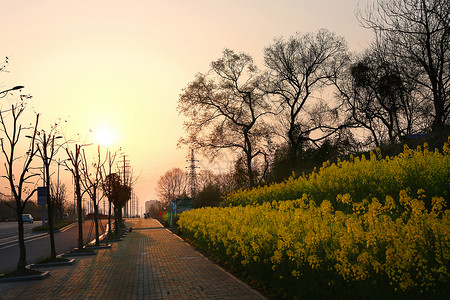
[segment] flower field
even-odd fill
[[[339,194],[349,194],[353,200],[357,202],[375,197],[383,200],[388,194],[397,200],[401,190],[407,189],[415,194],[420,189],[424,189],[429,197],[440,196],[448,199],[450,192],[449,188],[450,168],[450,147],[446,142],[442,152],[429,150],[427,146],[413,150],[406,147],[403,153],[397,156],[382,159],[380,153],[371,153],[369,159],[362,157],[351,158],[350,161],[340,161],[336,164],[325,163],[317,172],[296,179],[292,178],[283,183],[233,193],[226,196],[223,206],[259,204],[276,200],[293,200],[301,198],[304,193],[313,198],[318,204],[323,200],[330,200],[335,206],[340,204],[335,200]]]
[[[448,145],[441,153],[422,149],[413,150],[407,149],[398,157],[382,159],[373,154],[369,160],[355,159],[349,162],[340,162],[336,165],[325,165],[317,173],[296,180],[291,179],[282,184],[236,193],[227,197],[227,207],[198,209],[182,213],[178,224],[185,238],[231,269],[241,274],[253,283],[261,285],[270,293],[290,298],[394,298],[416,296],[443,298],[448,296],[450,261],[450,212],[447,208],[449,177]]]

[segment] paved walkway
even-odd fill
[[[74,265],[70,266],[41,269],[51,271],[50,277],[45,280],[7,283],[0,283],[0,299],[265,299],[260,294],[197,252],[189,245],[166,229],[157,220],[130,219],[128,223],[134,230],[125,237],[123,241],[112,243],[112,249],[98,250],[98,255],[81,258],[77,257]]]

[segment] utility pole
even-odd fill
[[[136,195],[135,200],[136,198],[136,216],[139,216],[139,199]]]
[[[138,198],[134,192],[133,193],[133,207],[134,205],[133,210],[133,216],[137,216],[138,214]]]
[[[127,155],[123,155],[123,160],[119,165],[119,174],[121,178],[123,175],[123,184],[126,185],[131,185],[130,180],[130,161],[126,159]],[[124,209],[124,215],[125,217],[129,217],[130,209],[130,205],[131,199],[125,204]]]
[[[134,192],[132,192],[131,203],[131,207],[130,211],[132,216],[137,216],[138,214],[138,198]]]
[[[135,196],[134,192],[131,193],[130,206],[130,215],[133,216],[134,216],[135,208],[135,204],[134,199],[135,201]]]

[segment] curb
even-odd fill
[[[106,244],[108,245],[100,246],[85,246],[84,249],[88,249],[91,250],[89,249],[95,250],[104,249],[108,249],[112,247],[111,244]]]
[[[39,275],[15,277],[4,278],[0,279],[0,283],[7,282],[26,281],[37,280],[41,280],[46,278],[49,277],[50,273],[49,271],[46,271]]]
[[[123,240],[122,238],[110,238],[112,239],[107,239],[108,242],[119,242]]]
[[[59,232],[63,232],[71,228],[72,227],[73,227],[77,224],[74,222],[72,223],[71,223],[59,229],[54,229],[53,232],[55,233]],[[39,231],[34,231],[37,232],[48,233],[51,231],[49,230],[43,230]]]
[[[72,223],[66,226],[55,231],[56,232],[63,232],[77,225],[75,222]]]
[[[60,266],[73,265],[75,261],[75,259],[72,259],[66,262],[55,262],[49,263],[35,264],[31,264],[27,266],[27,268],[34,269],[50,267],[56,267]]]
[[[69,253],[62,254],[62,257],[80,256],[92,256],[98,254],[94,251],[92,252],[85,252],[71,253],[67,252]]]

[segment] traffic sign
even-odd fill
[[[172,212],[175,213],[176,213],[177,206],[177,202],[176,201],[172,201]]]
[[[47,203],[47,187],[39,187],[37,188],[38,198],[38,205],[46,205]]]

